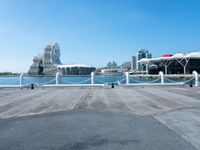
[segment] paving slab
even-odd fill
[[[17,92],[10,93],[1,97],[0,98],[0,118],[9,118],[14,117],[31,115],[45,113],[60,111],[73,109],[74,105],[82,98],[88,93],[88,89],[75,88],[59,89],[55,88],[55,89],[50,88],[48,89],[24,90],[20,90]],[[2,92],[1,90],[0,96],[5,90]]]
[[[194,108],[189,108],[178,110],[171,112],[166,113],[161,115],[154,116],[156,119],[166,126],[179,135],[188,141],[190,141],[196,148],[200,150],[200,107],[192,107]]]
[[[17,89],[19,90],[14,89],[0,90],[0,118],[9,118],[13,117],[30,115],[61,111],[76,109],[82,109],[87,108],[101,110],[105,109],[109,111],[123,111],[135,114],[146,115],[157,114],[174,110],[187,107],[200,106],[200,100],[194,96],[199,94],[196,88],[187,88],[167,87],[163,88],[159,87],[151,87],[119,88],[112,89],[98,88],[85,88],[75,87],[71,88],[50,88],[30,90],[24,89],[23,90]]]
[[[54,113],[50,114],[16,118],[0,120],[0,149],[13,150],[43,150],[47,149],[62,150],[104,150],[109,149],[122,150],[144,150],[148,149],[157,150],[195,150],[195,147],[167,128],[150,116],[142,116],[123,114],[124,113],[97,112],[93,110],[74,111],[59,113]]]

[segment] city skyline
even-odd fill
[[[200,30],[199,32],[200,20],[199,21],[200,11],[198,7],[200,3],[198,0],[161,0],[157,1],[149,0],[128,0],[124,1],[120,0],[103,0],[99,1],[85,0],[86,1],[78,0],[74,1],[70,0],[49,0],[48,3],[44,0],[20,0],[16,1],[12,0],[0,0],[0,51],[1,55],[0,64],[0,71],[27,72],[32,62],[33,56],[41,51],[50,42],[59,42],[61,50],[61,58],[65,64],[80,63],[86,64],[97,67],[101,67],[105,66],[107,62],[113,60],[120,64],[127,61],[131,61],[131,57],[137,53],[138,49],[143,48],[148,50],[152,53],[153,57],[158,57],[164,54],[168,53],[172,54],[181,52],[186,53],[193,51],[200,51],[199,38]]]

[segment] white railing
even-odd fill
[[[56,78],[55,78],[51,80],[46,82],[41,83],[40,81],[40,83],[36,82],[35,84],[38,86],[40,86],[50,84],[56,81]]]
[[[193,77],[187,80],[181,81],[177,81],[173,80],[168,77],[165,77],[165,80],[169,81],[169,83],[187,83],[192,81],[196,78],[194,77]]]
[[[135,79],[131,77],[130,77],[128,72],[126,72],[126,84],[124,84],[129,86],[134,85],[146,85],[144,84],[149,85],[178,85],[185,84],[192,81],[192,80],[196,80],[195,81],[194,85],[197,86],[199,86],[199,76],[197,72],[195,71],[193,71],[193,76],[192,78],[185,81],[180,81],[182,82],[172,80],[167,77],[164,77],[166,76],[162,73],[164,72],[159,72],[159,74],[160,78],[150,81],[144,82],[146,81],[140,81]],[[165,82],[165,80],[167,80],[171,82],[172,83]],[[134,83],[130,83],[130,81],[136,82]],[[160,80],[160,83],[157,82]]]
[[[73,86],[85,86],[83,87],[88,86],[93,86],[91,87],[100,86],[104,86],[104,84],[95,84],[95,76],[94,72],[91,73],[91,77],[90,78],[83,81],[78,82],[64,81],[64,83],[60,84],[60,73],[58,73],[60,72],[56,73],[56,79],[55,77],[56,83],[55,85],[42,85],[45,87],[58,87]],[[90,84],[87,84],[87,82],[89,82],[90,80]]]
[[[162,79],[160,78],[153,80],[149,81],[145,81],[135,80],[134,78],[130,78],[130,81],[133,81],[135,83],[158,83],[159,79],[160,80]]]
[[[195,86],[199,86],[199,76],[197,72],[195,71],[193,71],[192,74],[194,75],[195,79]]]
[[[130,76],[128,72],[125,73],[125,78],[122,79],[118,81],[108,81],[102,80],[98,78],[95,78],[95,73],[93,72],[91,73],[91,77],[88,79],[78,82],[64,81],[65,83],[60,84],[60,72],[56,73],[56,77],[49,81],[42,83],[38,83],[36,82],[31,84],[34,84],[38,86],[44,86],[48,85],[49,87],[52,86],[68,86],[70,83],[70,86],[74,86],[72,85],[79,86],[84,86],[85,83],[85,86],[104,86],[105,84],[109,84],[128,85],[140,85],[138,84],[145,85],[176,85],[183,84],[194,81],[194,85],[197,86],[199,86],[199,76],[197,72],[195,71],[193,71],[193,77],[187,80],[181,81],[175,81],[164,75],[163,72],[159,72],[159,78],[154,80],[149,81],[145,81],[137,80],[134,78]],[[24,78],[25,74],[23,73],[22,73],[19,78],[19,84],[11,85],[10,84],[4,85],[0,85],[0,88],[7,87],[28,87],[31,85],[29,84],[24,84]],[[96,81],[104,84],[96,84],[95,81]],[[125,84],[122,84],[123,81],[125,81]],[[132,83],[129,81],[132,81],[136,83]],[[170,82],[165,82],[165,80],[168,81]],[[54,82],[55,82],[55,84],[51,84]],[[90,84],[86,84],[89,82],[90,82]]]

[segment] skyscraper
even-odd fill
[[[107,69],[116,69],[117,67],[117,63],[115,61],[107,63]]]
[[[136,56],[132,56],[131,63],[131,69],[132,71],[136,69]]]
[[[136,59],[137,63],[136,64],[136,68],[138,71],[142,71],[146,70],[146,66],[139,63],[138,61],[142,59],[143,58],[152,58],[152,54],[147,50],[143,49],[139,49],[138,53],[136,53]]]

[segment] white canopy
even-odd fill
[[[192,52],[188,54],[178,53],[177,53],[170,57],[163,57],[153,58],[147,59],[149,58],[142,58],[142,59],[137,62],[139,62],[143,64],[145,64],[151,62],[158,62],[163,60],[167,60],[171,61],[169,60],[180,59],[189,59],[191,58],[200,59],[200,52]]]

